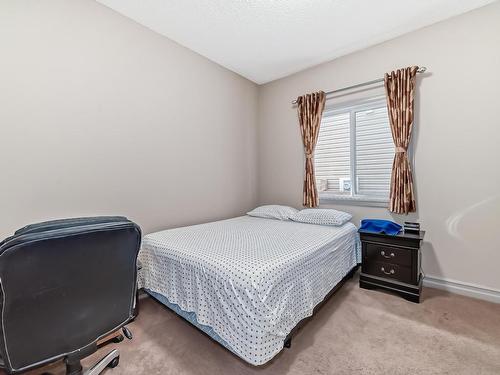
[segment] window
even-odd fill
[[[371,100],[359,101],[324,111],[320,129],[318,141],[315,151],[315,171],[320,200],[340,200],[372,204],[384,204],[388,202],[392,167],[395,150],[389,122],[385,98],[377,98]]]

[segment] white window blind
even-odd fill
[[[324,180],[323,184],[325,190],[341,194],[340,188],[340,178],[350,178],[350,117],[349,113],[342,113],[338,114],[333,114],[329,116],[324,116],[321,123],[319,136],[315,151],[315,174],[317,180]]]
[[[372,202],[388,202],[392,166],[395,150],[390,128],[385,98],[373,100],[355,103],[346,106],[324,111],[314,158],[317,183],[321,199],[335,199]]]

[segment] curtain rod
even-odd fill
[[[336,93],[345,91],[353,89],[360,87],[366,86],[381,82],[384,82],[384,78],[380,78],[382,79],[378,79],[361,83],[354,85],[326,92],[325,95],[330,95]],[[428,69],[425,67],[420,67],[417,69],[417,73],[423,73]],[[296,104],[298,100],[294,100],[293,99],[292,104]]]

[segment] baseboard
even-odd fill
[[[456,281],[441,279],[433,277],[426,276],[423,281],[423,285],[429,287],[443,290],[458,294],[488,301],[500,304],[500,291],[486,288],[466,283]]]

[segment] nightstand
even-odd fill
[[[381,233],[374,233],[359,230],[362,247],[362,268],[360,276],[360,287],[367,289],[383,289],[397,293],[406,299],[413,302],[419,303],[422,288],[421,261],[421,246],[425,232],[421,230],[419,234],[407,233],[402,232],[396,235],[388,235]]]

